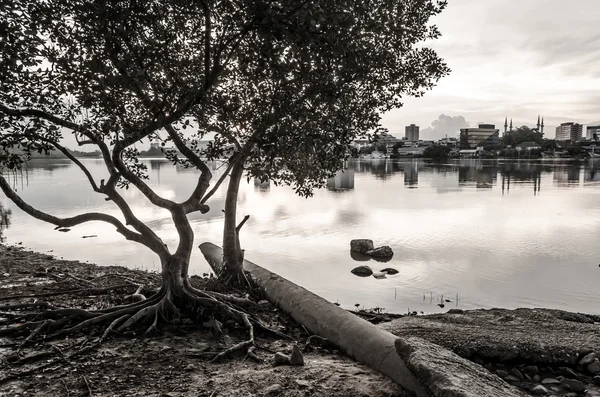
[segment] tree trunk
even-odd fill
[[[245,158],[241,157],[232,168],[227,191],[225,203],[225,211],[223,241],[223,265],[220,273],[218,277],[232,286],[241,287],[247,286],[247,280],[244,274],[243,266],[244,252],[241,248],[239,237],[239,233],[240,229],[247,217],[238,225],[236,225],[236,218],[237,204],[239,188],[244,169],[244,162]]]

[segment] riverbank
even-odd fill
[[[270,395],[301,396],[405,396],[399,387],[382,375],[342,355],[335,350],[316,347],[303,349],[305,366],[276,366],[273,359],[274,352],[290,353],[294,342],[303,347],[309,336],[303,328],[277,309],[263,302],[258,316],[272,328],[287,336],[282,338],[257,332],[257,354],[262,363],[243,357],[234,357],[221,364],[210,363],[206,357],[207,353],[218,351],[245,339],[245,330],[223,325],[227,337],[218,340],[209,330],[186,321],[176,326],[162,327],[160,334],[151,336],[115,335],[107,338],[101,346],[79,354],[91,340],[97,340],[104,330],[91,327],[86,333],[66,339],[18,349],[24,339],[0,338],[0,396],[43,396],[92,395],[96,397],[121,396],[170,397],[197,396],[213,397]],[[141,283],[146,294],[158,288],[160,276],[155,273],[115,266],[103,266],[57,259],[51,255],[27,251],[20,247],[0,246],[0,325],[11,316],[38,308],[77,308],[96,310],[126,303]],[[193,276],[190,281],[196,288],[211,288],[209,279]],[[21,309],[5,308],[17,304],[27,305]]]

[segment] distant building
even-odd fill
[[[439,145],[451,147],[457,147],[459,142],[460,141],[456,138],[450,138],[446,137],[439,140],[438,143]]]
[[[499,129],[496,129],[494,124],[479,124],[478,128],[465,128],[460,130],[460,146],[464,149],[482,147],[486,150],[494,150],[499,148]]]
[[[521,143],[516,146],[517,150],[532,150],[541,149],[541,145],[532,141],[526,141]]]
[[[161,146],[160,142],[151,142],[150,145],[150,149],[160,149]]]
[[[376,141],[377,144],[383,144],[387,146],[389,145],[393,145],[399,141],[399,139],[392,135],[383,132],[377,136]]]
[[[418,141],[419,139],[419,126],[415,125],[416,124],[412,124],[410,125],[405,127],[405,138],[410,141]]]
[[[556,127],[556,134],[555,139],[559,141],[568,141],[575,142],[581,139],[583,134],[583,126],[580,124],[572,122],[562,123],[560,126]]]
[[[586,131],[587,132],[586,137],[589,140],[594,140],[594,134],[596,134],[597,139],[600,140],[600,125],[596,125],[598,126],[587,126]]]

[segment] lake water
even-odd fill
[[[468,160],[432,165],[423,161],[352,161],[347,172],[330,181],[329,188],[318,191],[309,199],[297,197],[290,188],[243,182],[239,197],[239,216],[252,216],[242,230],[241,239],[247,258],[344,307],[351,308],[356,304],[369,308],[378,306],[394,312],[418,311],[439,312],[450,308],[545,307],[600,314],[600,161],[579,164]],[[62,257],[106,265],[117,264],[153,270],[159,270],[158,259],[144,247],[125,240],[108,224],[92,223],[79,226],[66,233],[54,231],[53,226],[28,217],[2,196],[4,205],[12,210],[12,224],[4,233],[9,244],[21,242],[30,249]],[[32,162],[26,179],[16,181],[18,192],[32,205],[62,218],[93,210],[119,215],[115,206],[89,189],[85,178],[78,168],[65,161]],[[161,196],[180,201],[191,192],[197,177],[196,171],[176,168],[166,161],[147,160],[151,184]],[[153,207],[135,188],[124,192],[135,213],[172,247],[176,245],[176,235],[168,212]],[[197,245],[205,241],[221,244],[224,192],[222,188],[209,202],[211,210],[207,215],[191,214]],[[390,245],[396,254],[388,263],[354,261],[349,252],[350,239],[371,238],[378,245]],[[367,264],[376,270],[386,267],[395,267],[400,273],[385,279],[361,278],[351,274],[350,269],[361,264]],[[210,269],[197,248],[192,261],[192,272],[202,274]],[[106,177],[100,160],[83,160],[98,179]],[[437,304],[442,296],[451,300],[442,310]],[[214,165],[216,176],[223,170]],[[85,235],[98,235],[93,238],[81,239]]]

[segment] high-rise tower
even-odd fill
[[[504,129],[504,133],[508,132],[507,131],[508,125],[507,117],[505,117]]]

